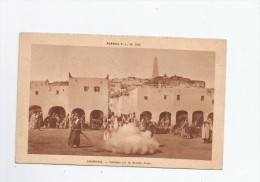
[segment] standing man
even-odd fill
[[[68,128],[69,126],[69,114],[67,114],[65,121],[65,128]]]
[[[36,113],[35,112],[31,115],[30,122],[30,129],[34,129],[34,125],[36,118]]]
[[[210,141],[210,126],[209,117],[206,122],[205,120],[202,127],[202,138],[204,143],[209,143]]]
[[[75,116],[76,118],[72,125],[69,137],[68,139],[68,143],[71,148],[75,147],[74,146],[75,144],[77,148],[79,147],[80,143],[80,134],[82,133],[80,120],[78,116]]]
[[[38,126],[39,132],[41,127],[41,126],[43,122],[43,119],[42,112],[40,112],[37,120]]]
[[[74,123],[75,118],[74,114],[71,114],[69,125],[69,128],[71,128],[73,123]]]
[[[39,113],[38,111],[35,116],[34,124],[33,129],[37,129],[38,125],[38,121]]]
[[[80,118],[81,128],[84,132],[85,124],[85,115],[82,115]]]
[[[209,121],[210,129],[209,142],[210,143],[212,143],[213,137],[213,122],[211,118],[209,118],[208,121]]]

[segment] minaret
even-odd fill
[[[159,76],[158,65],[158,61],[156,56],[154,59],[153,70],[152,77],[154,78]]]

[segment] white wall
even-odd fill
[[[208,93],[207,89],[201,88],[180,88],[176,87],[170,88],[156,88],[148,86],[142,86],[144,87],[139,87],[130,92],[128,96],[120,96],[117,100],[113,99],[113,110],[112,111],[124,114],[135,112],[139,120],[140,114],[145,111],[148,111],[152,113],[152,121],[159,122],[159,117],[162,112],[171,112],[171,117],[172,125],[175,125],[176,121],[176,113],[181,110],[184,110],[188,112],[188,117],[190,124],[192,121],[192,116],[193,112],[198,111],[203,111],[204,115],[204,119],[206,119],[209,113],[214,112],[214,104],[212,104],[212,100],[214,100],[214,93]],[[177,95],[180,95],[180,100],[177,100]],[[204,101],[201,101],[201,96],[204,96]],[[147,95],[147,100],[143,99]],[[163,99],[165,95],[168,98]]]
[[[101,110],[104,114],[108,114],[108,81],[107,79],[97,78],[78,78],[74,77],[69,79],[69,94],[68,98],[69,104],[69,113],[71,113],[73,109],[78,108],[80,108],[84,110],[86,116],[86,120],[88,120],[91,112],[94,110]],[[100,87],[100,91],[98,92],[94,92],[94,87],[96,86]],[[84,91],[84,86],[88,86],[89,87],[88,91]]]
[[[58,106],[63,107],[66,113],[65,114],[69,113],[68,112],[68,85],[43,85],[39,84],[35,85],[36,84],[31,84],[30,95],[30,106],[35,105],[41,106],[44,118],[48,115],[49,109],[55,106]],[[35,94],[35,91],[38,91],[38,95]],[[59,94],[56,93],[56,91],[59,91]]]

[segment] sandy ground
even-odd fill
[[[103,138],[103,131],[101,130],[83,131],[92,141],[91,143],[81,135],[81,144],[79,148],[70,148],[67,143],[68,136],[70,131],[67,129],[41,129],[41,131],[37,130],[30,130],[29,133],[28,154],[46,154],[71,155],[94,156],[118,156],[131,157],[132,155],[121,154],[117,154],[107,151],[102,148]],[[175,136],[171,134],[155,134],[154,137],[160,144],[159,150],[155,154],[138,155],[134,155],[135,157],[140,156],[144,157],[167,158],[183,159],[206,160],[211,160],[212,152],[212,144],[203,144],[201,138],[189,139],[184,139],[178,136]]]

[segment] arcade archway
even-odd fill
[[[79,115],[79,117],[85,116],[85,111],[83,109],[79,108],[76,108],[72,110],[71,114],[75,114]]]
[[[49,110],[48,114],[50,115],[50,119],[49,126],[50,128],[54,128],[57,127],[57,124],[61,123],[64,117],[66,117],[66,113],[64,108],[60,106],[53,106],[55,107],[51,107]]]
[[[164,112],[162,112],[159,116],[159,123],[163,122],[169,127],[171,124],[171,113],[166,111]]]
[[[30,119],[32,114],[38,112],[42,112],[42,108],[38,105],[33,105],[29,107],[29,119]]]
[[[213,122],[214,116],[213,112],[208,114],[208,119],[211,119]]]
[[[90,125],[91,129],[101,129],[103,121],[104,113],[100,110],[93,110],[90,114]]]
[[[192,115],[192,124],[193,124],[197,127],[201,127],[203,125],[204,117],[204,112],[202,111],[194,111]]]
[[[141,113],[140,116],[140,122],[142,119],[147,120],[151,120],[152,116],[152,113],[149,111],[145,111]]]
[[[176,125],[179,127],[181,127],[183,122],[187,119],[188,119],[188,112],[184,110],[179,110],[181,111],[177,111],[176,114]]]

